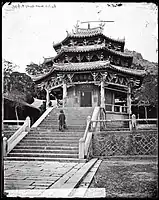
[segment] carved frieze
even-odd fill
[[[74,74],[72,73],[68,74],[67,75],[67,76],[69,80],[70,84],[71,83],[73,82],[73,78]]]
[[[98,80],[97,79],[97,77],[99,73],[97,72],[93,72],[91,73],[94,81]]]
[[[106,72],[102,72],[104,73],[100,72],[101,78],[102,81],[106,81],[107,75],[108,77],[108,73]]]
[[[79,53],[76,57],[79,62],[81,62],[81,55]]]
[[[83,43],[86,47],[87,43],[87,41],[88,40],[84,39]]]

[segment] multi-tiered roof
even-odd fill
[[[58,54],[53,58],[49,58],[45,59],[45,64],[50,63],[53,65],[51,71],[37,80],[38,82],[43,80],[49,76],[53,73],[58,72],[63,72],[61,73],[70,72],[87,71],[99,69],[103,69],[109,68],[125,74],[129,74],[142,77],[146,73],[142,70],[137,70],[131,69],[132,62],[133,56],[128,54],[124,52],[125,39],[113,39],[104,35],[103,32],[103,24],[101,24],[95,28],[90,28],[90,24],[87,28],[81,28],[77,25],[72,33],[67,33],[66,38],[59,43],[53,44],[53,47]]]

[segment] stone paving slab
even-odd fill
[[[78,163],[71,163],[53,162],[41,161],[43,162],[37,161],[27,161],[29,162],[23,161],[18,161],[20,162],[14,161],[4,161],[5,170],[4,171],[4,190],[13,189],[18,189],[16,190],[23,189],[29,189],[34,187],[36,190],[37,186],[38,188],[42,188],[43,187],[48,188],[53,184],[59,180],[65,174],[78,165]],[[43,181],[43,186],[38,183],[42,183]]]

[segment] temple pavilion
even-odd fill
[[[108,120],[113,118],[118,119],[128,118],[131,113],[131,92],[132,88],[136,88],[141,86],[143,78],[145,74],[145,70],[135,70],[131,68],[133,57],[125,52],[124,53],[125,39],[114,39],[103,34],[104,24],[100,23],[96,28],[91,28],[89,22],[87,28],[82,28],[77,24],[71,33],[67,32],[66,38],[59,43],[53,44],[53,47],[57,54],[54,58],[46,58],[44,64],[52,67],[50,71],[42,76],[37,78],[35,82],[38,86],[43,88],[47,91],[46,100],[48,106],[52,94],[63,101],[63,107],[91,107],[100,106],[106,109]]]

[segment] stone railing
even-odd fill
[[[54,107],[48,107],[46,110],[40,117],[32,126],[31,128],[36,128],[39,124],[43,123],[42,122],[49,114],[56,106],[52,106]]]
[[[125,128],[129,129],[130,131],[134,130],[143,129],[150,129],[154,128],[155,129],[157,128],[158,120],[153,118],[147,119],[137,119],[132,116],[132,118],[130,119],[109,119],[111,120],[104,119],[106,120],[101,119],[95,120],[91,120],[92,123],[96,123],[96,126],[101,128],[99,128],[99,130],[103,130],[107,131],[107,128],[111,128],[111,123],[115,123],[114,122],[117,124],[118,123],[123,123]],[[117,127],[116,127],[116,129],[121,129]],[[104,127],[103,125],[104,122]],[[146,123],[143,123],[144,122]]]
[[[94,120],[99,119],[100,115],[100,107],[95,107],[94,112],[93,110],[92,119],[90,115],[89,117],[88,115],[87,119],[87,123],[86,128],[84,134],[84,135],[79,141],[79,158],[81,159],[85,158],[89,158],[91,156],[92,152],[92,131],[97,129],[97,123],[92,123],[92,120]]]
[[[8,155],[6,154],[8,153],[23,139],[30,130],[31,122],[30,117],[27,117],[25,121],[24,120],[24,124],[10,137],[7,141],[7,139],[5,136],[3,139],[4,156]]]
[[[81,159],[85,158],[85,157],[86,151],[85,153],[86,140],[86,138],[88,142],[88,139],[87,138],[89,134],[88,135],[90,124],[91,118],[89,115],[87,118],[87,123],[86,128],[84,134],[84,135],[81,139],[80,137],[79,144],[79,158]]]

